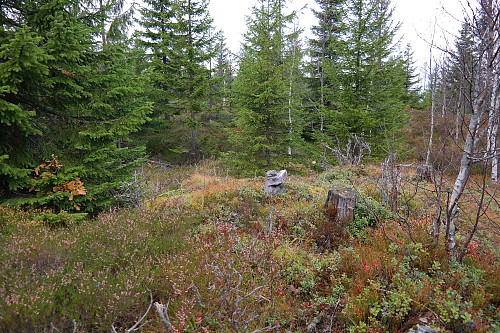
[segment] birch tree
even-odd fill
[[[478,80],[478,91],[473,103],[472,112],[468,126],[467,135],[463,147],[463,151],[459,171],[455,181],[447,209],[446,230],[447,247],[450,252],[452,258],[457,258],[456,240],[455,238],[457,230],[459,205],[459,201],[463,194],[471,172],[472,164],[482,159],[483,155],[478,151],[480,140],[484,135],[481,124],[491,111],[489,116],[495,118],[498,114],[498,109],[492,111],[485,107],[485,103],[487,103],[494,85],[495,77],[495,72],[498,67],[498,61],[499,49],[497,24],[499,17],[499,5],[498,0],[479,0],[479,12],[474,12],[472,18],[469,24],[477,40],[477,48],[479,51],[479,55],[477,64],[480,68],[481,80]],[[489,154],[486,158],[492,158],[493,154]],[[471,80],[471,77],[465,79]],[[484,26],[480,25],[484,22]]]
[[[301,65],[302,63],[302,51],[300,43],[300,35],[302,31],[299,27],[296,19],[293,24],[293,30],[287,37],[287,43],[285,53],[286,59],[286,63],[288,67],[288,111],[289,131],[288,135],[289,139],[288,153],[289,159],[289,166],[292,167],[292,149],[298,146],[297,141],[299,141],[302,130],[302,114],[301,110],[302,106],[302,98],[301,94],[303,77]]]

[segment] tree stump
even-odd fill
[[[355,190],[348,188],[343,188],[333,186],[328,192],[327,198],[325,202],[325,206],[331,202],[337,210],[337,219],[347,222],[354,220],[354,210],[356,203],[356,194]]]
[[[420,180],[423,180],[432,183],[434,182],[434,170],[432,165],[421,165],[417,167],[416,172]]]

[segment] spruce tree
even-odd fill
[[[15,43],[2,45],[2,63],[0,67],[0,76],[18,84],[17,88],[1,98],[18,110],[32,117],[25,117],[30,126],[24,131],[27,135],[19,143],[25,148],[9,154],[9,160],[17,162],[16,167],[33,168],[45,161],[56,161],[64,167],[50,179],[55,190],[44,193],[44,197],[29,197],[23,202],[47,205],[55,209],[96,211],[111,203],[113,196],[112,191],[118,187],[121,181],[127,179],[143,154],[140,147],[126,147],[127,137],[146,121],[150,107],[143,97],[143,84],[135,75],[130,53],[126,44],[115,44],[109,49],[96,42],[101,32],[99,25],[105,12],[95,10],[85,2],[74,0],[30,1],[29,8],[19,18],[19,28],[14,29],[16,35],[24,35],[23,46],[19,48]],[[63,190],[78,179],[85,185],[86,195],[76,198]],[[16,74],[21,79],[12,79],[10,67],[17,63]],[[17,126],[2,122],[8,127],[7,132],[15,131]],[[31,59],[19,60],[19,55],[31,54]],[[11,180],[2,180],[13,188]],[[25,184],[31,182],[26,173]],[[23,164],[20,159],[29,156]],[[2,148],[10,148],[2,143]],[[25,36],[30,36],[29,43]]]
[[[305,71],[303,58],[304,52],[301,41],[301,35],[302,31],[299,27],[296,19],[293,23],[293,28],[285,37],[285,43],[284,54],[286,75],[288,95],[288,164],[291,168],[294,162],[302,162],[304,155],[305,142],[302,138],[303,130],[305,124],[304,119],[305,115],[304,106],[304,101],[306,100],[307,90],[304,71]]]
[[[343,9],[342,5],[346,0],[316,0],[320,10],[313,12],[318,21],[318,25],[313,26],[312,30],[314,37],[309,40],[310,61],[309,68],[310,77],[309,82],[311,90],[311,98],[313,111],[310,120],[314,127],[314,123],[318,123],[318,131],[322,134],[324,130],[324,117],[327,112],[328,108],[331,108],[332,102],[330,97],[335,89],[336,85],[335,79],[327,74],[327,68],[333,66],[338,56],[336,53],[336,43],[340,38],[343,27],[342,23],[343,13]]]
[[[238,169],[243,169],[251,165],[259,169],[274,166],[284,165],[287,154],[288,128],[287,122],[288,108],[288,90],[287,69],[284,57],[284,29],[292,17],[283,15],[285,1],[279,0],[260,0],[252,10],[252,15],[247,21],[247,31],[241,53],[238,74],[235,84],[235,122],[236,128],[231,139],[237,149],[232,153],[232,160]]]
[[[224,108],[230,106],[231,92],[234,79],[233,56],[231,52],[227,47],[225,36],[221,33],[218,40],[217,51],[218,51],[213,72],[214,80],[212,80],[211,91],[212,98],[215,102],[215,105]]]
[[[187,160],[192,161],[198,159],[199,149],[197,139],[197,127],[202,125],[197,119],[197,114],[208,107],[210,74],[207,64],[216,55],[215,36],[210,33],[212,29],[212,20],[208,15],[208,0],[178,0],[176,1],[146,1],[150,5],[142,11],[143,17],[142,24],[146,30],[142,35],[145,45],[153,50],[152,61],[153,83],[156,90],[156,110],[155,119],[170,120],[172,116],[176,116],[177,126],[181,121],[181,127],[177,129],[177,134],[170,144],[171,151],[188,152]],[[184,134],[187,127],[189,135]]]
[[[392,10],[389,0],[349,0],[345,2],[343,19],[344,25],[340,38],[336,39],[334,52],[337,58],[326,67],[327,75],[333,79],[336,86],[330,97],[332,105],[327,115],[328,124],[325,130],[331,139],[327,142],[344,147],[353,141],[353,136],[372,145],[372,152],[382,154],[386,142],[385,138],[390,137],[405,124],[408,95],[408,76],[406,62],[402,56],[396,53],[394,37],[399,25],[392,26]]]
[[[30,169],[36,159],[30,145],[30,137],[41,134],[40,128],[35,124],[36,108],[29,100],[41,98],[39,85],[48,74],[49,70],[47,63],[49,57],[44,50],[39,48],[42,39],[30,30],[27,25],[21,25],[13,31],[2,31],[2,44],[0,48],[0,188],[4,190],[16,190],[21,187],[26,186]]]

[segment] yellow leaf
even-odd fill
[[[78,211],[80,211],[80,205],[79,207],[76,203],[72,206]]]

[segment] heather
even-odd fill
[[[499,329],[500,274],[495,220],[499,213],[497,205],[486,206],[480,229],[468,246],[462,261],[452,260],[441,242],[436,243],[431,235],[434,210],[425,194],[431,184],[419,183],[415,191],[415,174],[403,174],[400,211],[394,212],[384,203],[384,194],[379,185],[381,169],[376,166],[334,168],[319,174],[307,170],[289,172],[287,194],[272,196],[262,192],[263,177],[237,179],[230,176],[224,166],[211,160],[189,167],[164,168],[152,165],[146,166],[127,193],[135,192],[140,199],[139,207],[111,208],[94,217],[76,220],[70,215],[53,221],[47,211],[0,207],[0,330],[7,332],[95,332],[99,331],[240,332],[406,332],[418,323],[427,325],[439,332],[493,332]],[[356,188],[359,198],[354,221],[346,223],[337,220],[331,207],[324,205],[327,189],[334,185]],[[471,227],[465,222],[457,242],[462,246]],[[162,304],[168,317],[169,328],[152,303]],[[472,211],[475,188],[470,185],[468,197]],[[494,184],[486,188],[493,193]]]

